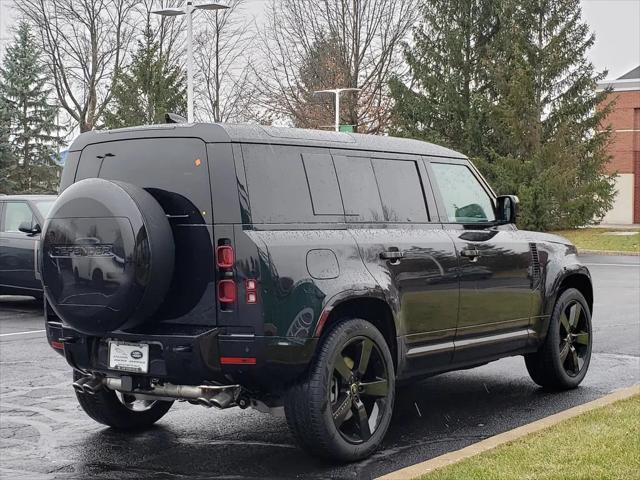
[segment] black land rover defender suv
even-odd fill
[[[523,355],[534,382],[553,390],[576,387],[585,376],[591,355],[593,294],[589,271],[577,260],[575,247],[561,237],[518,230],[514,225],[518,200],[511,196],[497,197],[467,158],[446,148],[412,140],[317,131],[210,124],[173,124],[82,134],[72,145],[62,176],[61,192],[43,228],[39,261],[46,299],[46,325],[49,344],[64,356],[73,369],[78,401],[87,414],[101,423],[123,430],[147,427],[162,417],[175,399],[218,409],[235,406],[283,413],[299,444],[313,454],[343,461],[365,458],[379,446],[389,426],[397,384],[442,372],[480,365],[506,356]]]

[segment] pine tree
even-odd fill
[[[607,93],[595,93],[596,83],[605,75],[596,73],[585,55],[595,39],[581,18],[579,0],[432,0],[423,6],[423,22],[415,32],[414,46],[406,52],[413,78],[410,87],[396,81],[392,86],[396,103],[395,128],[398,133],[441,143],[466,153],[477,163],[499,192],[519,195],[522,204],[520,225],[525,228],[544,230],[584,225],[601,218],[611,206],[613,195],[613,178],[606,174],[608,132],[599,127],[610,109],[598,108]]]
[[[105,125],[109,128],[119,128],[140,125],[164,123],[164,115],[169,112],[186,116],[186,92],[183,72],[179,66],[170,64],[166,55],[161,52],[159,43],[153,40],[153,34],[149,26],[146,27],[143,39],[138,42],[138,48],[126,73],[120,73],[119,77],[113,92],[112,106],[105,116]]]
[[[521,225],[534,229],[557,229],[585,225],[600,219],[611,207],[614,194],[613,177],[606,173],[605,167],[609,159],[606,149],[610,134],[600,127],[611,108],[599,108],[608,92],[595,93],[596,84],[606,73],[597,74],[586,55],[595,39],[582,19],[579,0],[502,0],[500,32],[493,43],[487,68],[492,85],[489,95],[490,145],[482,167],[499,190],[518,194],[524,206]]]
[[[422,3],[421,12],[421,22],[414,31],[412,47],[405,50],[405,57],[410,67],[411,80],[408,86],[398,78],[391,81],[391,91],[395,101],[393,130],[395,134],[422,139],[460,150],[474,157],[482,152],[484,122],[482,104],[482,93],[486,87],[486,80],[483,73],[489,44],[497,32],[498,24],[494,0],[431,0]]]
[[[309,49],[308,56],[304,58],[299,71],[299,82],[298,94],[300,100],[292,110],[292,119],[295,126],[303,128],[333,128],[335,121],[334,97],[330,94],[318,95],[315,91],[351,85],[351,81],[348,62],[343,57],[344,53],[338,38],[321,36]],[[347,124],[355,125],[358,117],[356,98],[354,94],[341,96],[341,119]]]
[[[3,172],[3,189],[7,189],[7,193],[56,193],[60,169],[56,162],[56,147],[61,144],[56,121],[58,110],[57,106],[51,103],[52,93],[48,86],[40,56],[40,51],[28,24],[22,21],[18,26],[14,42],[8,47],[0,73],[0,135],[3,145],[0,150]]]
[[[11,193],[15,191],[16,184],[13,180],[12,169],[16,163],[13,157],[10,145],[10,118],[8,112],[7,105],[4,96],[0,95],[0,193]]]

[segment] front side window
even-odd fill
[[[19,227],[25,224],[25,226],[31,227],[33,223],[33,213],[27,203],[21,202],[6,202],[4,212],[3,232],[18,233],[19,231]]]
[[[53,206],[54,202],[53,200],[47,200],[45,201],[37,201],[33,202],[43,218],[47,218],[48,214]]]
[[[492,201],[490,197],[468,167],[464,165],[454,164],[432,163],[431,165],[435,176],[435,180],[443,201],[446,215],[446,221],[452,223],[483,223],[495,221],[495,215]]]

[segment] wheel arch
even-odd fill
[[[382,334],[386,341],[391,353],[394,364],[394,367],[397,371],[398,363],[398,356],[397,333],[394,314],[390,306],[384,299],[373,296],[353,296],[340,299],[324,309],[316,328],[314,336],[321,337],[331,330],[333,326],[349,318],[360,318],[369,322],[375,326]]]
[[[592,281],[588,269],[584,266],[576,266],[575,268],[565,269],[561,275],[559,275],[553,283],[551,288],[546,296],[543,319],[540,325],[540,329],[536,329],[538,338],[543,341],[547,334],[551,315],[556,304],[562,293],[571,288],[575,288],[584,296],[588,306],[590,314],[593,314],[594,297]]]
[[[574,288],[580,292],[585,298],[589,307],[590,313],[593,313],[593,304],[594,300],[593,295],[593,287],[590,276],[582,272],[577,272],[565,276],[560,283],[558,290],[555,297],[554,304],[564,291],[570,288]]]

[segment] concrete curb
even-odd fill
[[[636,395],[640,394],[640,383],[633,386],[619,390],[590,402],[574,407],[514,429],[488,438],[464,448],[390,473],[378,478],[377,480],[407,480],[422,476],[432,471],[452,464],[495,448],[506,443],[517,440],[527,435],[546,429],[563,421],[593,410]]]
[[[640,256],[640,251],[618,251],[598,250],[578,249],[578,254],[588,254],[608,256]]]

